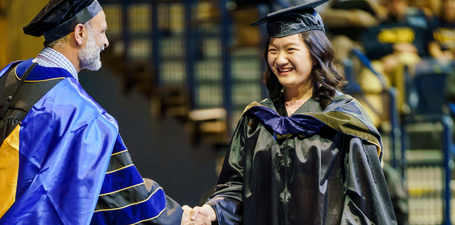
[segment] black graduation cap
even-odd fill
[[[316,7],[330,0],[317,0],[311,2],[287,8],[274,12],[268,14],[264,17],[250,25],[255,26],[267,22],[267,30],[270,37],[276,37],[274,38],[284,37],[299,33],[310,30],[324,30],[324,25],[320,16],[314,9]]]
[[[95,0],[50,0],[47,4],[32,21],[23,28],[25,34],[26,34],[38,37],[44,34],[45,38],[45,42],[48,43],[59,39],[67,35],[72,32],[77,24],[82,23],[82,24],[88,21],[99,13],[102,9],[99,3]]]

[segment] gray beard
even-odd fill
[[[78,57],[80,61],[81,69],[86,69],[92,71],[96,71],[100,69],[102,64],[100,58],[100,54],[101,50],[97,45],[94,37],[91,31],[88,32],[88,37],[86,45],[81,48],[78,53]]]

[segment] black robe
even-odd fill
[[[259,224],[263,225],[274,224],[396,224],[393,208],[380,163],[381,151],[381,138],[365,111],[358,101],[348,95],[338,95],[325,110],[321,110],[320,104],[312,98],[303,104],[291,117],[287,117],[283,100],[273,102],[267,98],[260,103],[254,102],[248,106],[238,124],[225,159],[223,167],[215,193],[206,202],[215,209],[219,224]]]

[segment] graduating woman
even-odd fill
[[[256,25],[267,22],[269,38],[266,44],[265,57],[267,64],[264,80],[270,93],[269,97],[259,103],[254,102],[247,106],[238,124],[230,144],[216,190],[204,206],[194,208],[184,207],[183,224],[199,216],[206,216],[212,221],[216,221],[220,224],[355,224],[397,224],[387,187],[380,164],[381,154],[381,137],[363,108],[356,99],[339,91],[345,83],[343,75],[338,72],[334,62],[334,51],[330,42],[325,35],[323,22],[314,8],[328,0],[322,0],[285,9],[270,14],[251,25]]]

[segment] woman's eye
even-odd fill
[[[269,49],[269,52],[276,52],[276,49]]]

